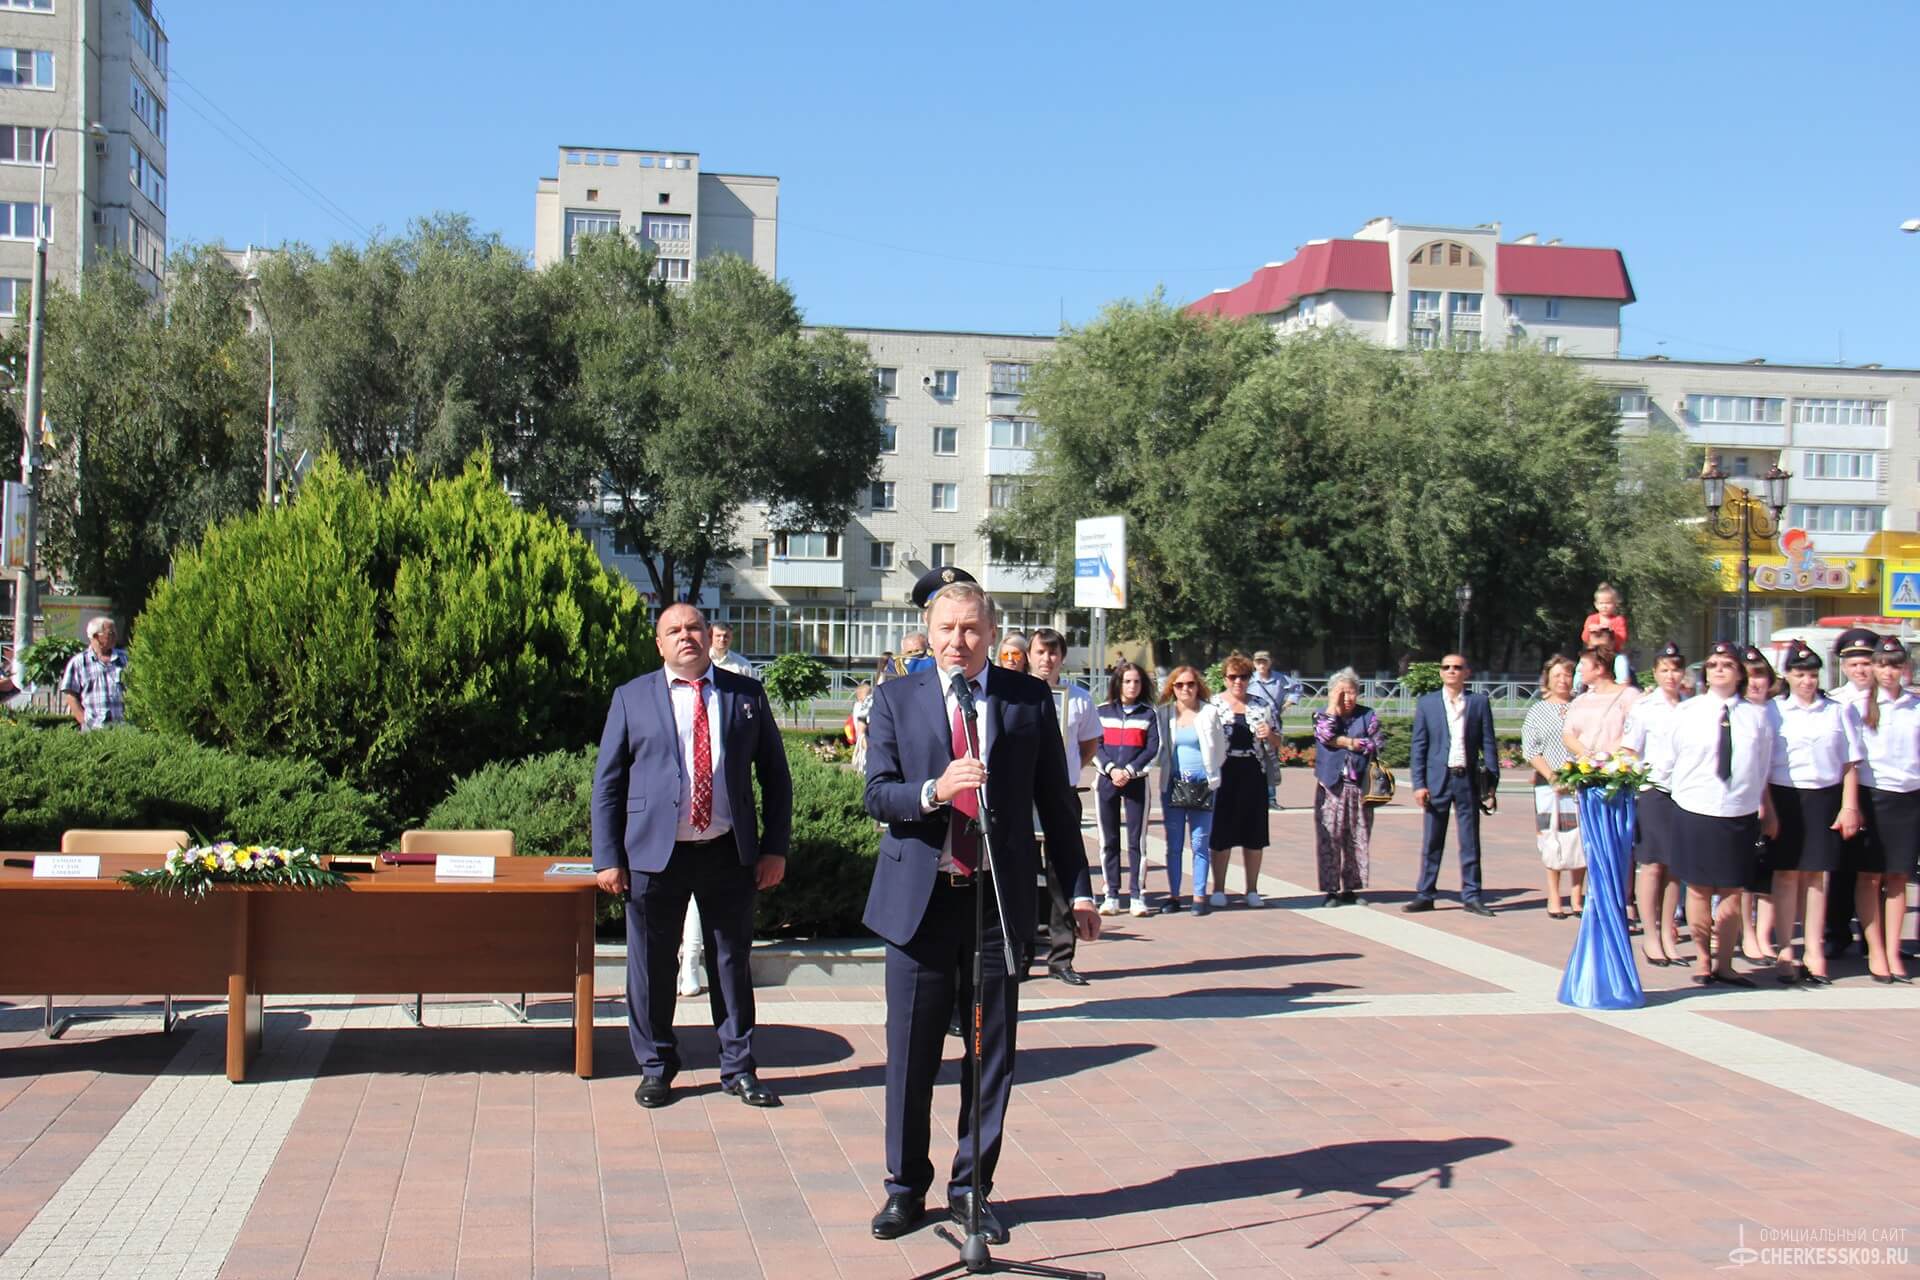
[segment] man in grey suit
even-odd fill
[[[643,1078],[635,1097],[642,1107],[666,1106],[680,1062],[674,1030],[676,956],[690,899],[697,903],[703,924],[710,996],[719,1043],[722,1089],[752,1106],[778,1106],[777,1096],[758,1080],[751,1045],[755,1014],[750,968],[755,894],[782,881],[791,830],[792,789],[789,768],[770,704],[760,683],[712,664],[705,617],[690,604],[673,604],[660,614],[655,637],[665,666],[616,689],[602,735],[592,797],[592,857],[601,889],[627,899],[629,1037]],[[756,815],[753,781],[757,774],[766,813]]]

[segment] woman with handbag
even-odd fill
[[[1325,907],[1356,903],[1358,891],[1367,887],[1370,864],[1370,837],[1374,811],[1366,802],[1369,773],[1382,747],[1382,730],[1376,713],[1359,703],[1360,679],[1350,666],[1337,672],[1328,680],[1326,709],[1314,713],[1315,761],[1315,825],[1318,874]]]
[[[1581,914],[1584,904],[1586,863],[1578,825],[1578,813],[1574,795],[1557,787],[1551,779],[1569,760],[1567,721],[1574,675],[1574,660],[1557,654],[1546,665],[1541,676],[1539,701],[1527,712],[1522,731],[1522,755],[1535,770],[1534,803],[1536,818],[1536,843],[1547,872],[1547,915],[1557,921]],[[1571,912],[1562,906],[1562,873],[1568,875]]]
[[[1160,750],[1156,764],[1160,770],[1162,811],[1166,837],[1166,869],[1170,893],[1161,911],[1172,912],[1181,909],[1182,870],[1186,851],[1191,849],[1192,875],[1191,913],[1199,917],[1208,914],[1209,840],[1213,816],[1214,793],[1218,790],[1227,749],[1225,734],[1201,673],[1192,666],[1179,666],[1168,677],[1157,708]]]
[[[1268,701],[1250,690],[1253,663],[1236,650],[1221,665],[1226,689],[1211,700],[1228,743],[1221,784],[1215,795],[1214,817],[1209,839],[1213,891],[1210,901],[1213,907],[1227,906],[1226,879],[1233,848],[1242,850],[1246,906],[1261,909],[1265,901],[1259,890],[1259,875],[1269,837],[1266,782],[1278,749],[1277,714]]]

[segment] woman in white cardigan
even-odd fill
[[[1162,911],[1180,910],[1184,850],[1191,848],[1193,890],[1190,910],[1195,916],[1209,914],[1208,893],[1213,795],[1218,791],[1227,748],[1225,733],[1200,671],[1191,666],[1180,666],[1170,674],[1162,691],[1158,712],[1160,750],[1155,762],[1161,773],[1161,810],[1166,833],[1166,867],[1170,892]]]

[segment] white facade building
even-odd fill
[[[699,260],[725,252],[746,258],[770,276],[777,275],[778,177],[712,173],[702,170],[699,153],[564,145],[558,151],[556,176],[540,178],[536,189],[534,255],[535,266],[546,267],[571,254],[576,235],[620,231],[657,251],[656,274],[670,283],[683,284],[694,278]]]
[[[72,286],[99,255],[120,248],[130,253],[144,284],[158,291],[165,270],[169,41],[149,0],[5,0],[0,3],[0,323],[27,313],[32,272],[35,210],[45,158],[45,212],[49,233],[48,274]],[[104,129],[104,137],[89,134],[95,124]]]

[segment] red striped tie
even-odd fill
[[[694,763],[691,824],[696,831],[705,831],[712,823],[713,788],[710,727],[707,707],[704,697],[704,678],[690,681],[694,697],[692,744]]]
[[[951,850],[956,871],[964,875],[971,875],[978,864],[978,835],[971,823],[979,817],[978,792],[970,789],[956,793],[951,802]],[[966,758],[970,753],[961,708],[956,700],[953,710],[951,729],[951,747],[954,759]]]

